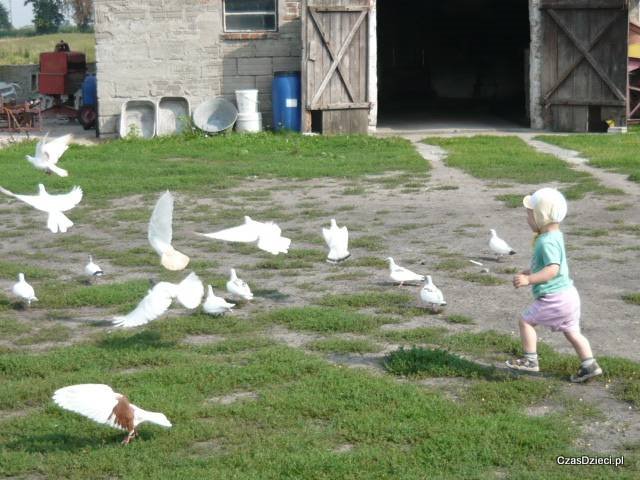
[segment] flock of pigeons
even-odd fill
[[[137,426],[144,421],[171,428],[169,420],[161,413],[146,411],[130,403],[126,396],[115,392],[108,385],[92,384],[81,384],[61,388],[54,393],[53,400],[60,407],[83,415],[97,422],[128,431],[123,443],[128,444],[137,434]],[[229,312],[236,305],[215,294],[208,284],[206,299],[202,302],[205,292],[203,283],[195,273],[191,273],[178,284],[162,281],[154,284],[135,309],[126,315],[114,317],[113,324],[118,327],[131,328],[146,324],[162,316],[176,300],[187,309],[195,309],[201,304],[207,314],[220,315]],[[160,196],[153,210],[148,227],[148,241],[159,256],[161,265],[168,270],[179,271],[186,268],[190,260],[188,256],[176,250],[172,245],[172,223],[174,199],[168,190]],[[243,224],[212,233],[198,234],[212,239],[230,242],[255,243],[257,248],[275,255],[288,252],[292,240],[283,236],[280,227],[272,222],[259,222],[245,215]],[[52,233],[66,232],[74,223],[61,212],[69,211],[82,200],[82,189],[76,186],[68,194],[50,195],[40,183],[39,194],[34,196],[15,194],[1,187],[0,191],[48,214],[47,226]],[[426,307],[437,311],[446,305],[442,291],[433,284],[431,276],[423,276],[399,265],[389,256],[389,273],[391,280],[400,286],[425,282],[420,292],[420,299]],[[67,177],[69,172],[57,166],[57,162],[68,147],[72,135],[66,135],[47,142],[47,136],[37,143],[35,157],[27,156],[27,160],[37,168],[47,173]],[[348,249],[349,234],[346,226],[339,227],[335,219],[331,219],[330,228],[322,228],[322,234],[329,250],[327,261],[336,264],[346,261],[351,255]],[[225,284],[227,291],[232,297],[247,301],[252,299],[253,295],[247,283],[237,276],[235,269],[231,268],[229,281]],[[33,287],[27,283],[23,273],[19,273],[17,282],[13,287],[12,292],[28,306],[37,299]],[[508,244],[497,236],[495,230],[491,230],[490,248],[498,257],[515,253]],[[90,255],[84,271],[90,282],[105,274]]]

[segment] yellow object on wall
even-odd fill
[[[640,44],[631,44],[630,43],[629,48],[628,56],[634,58],[639,58],[640,60]]]

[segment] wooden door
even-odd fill
[[[302,43],[303,47],[302,72],[303,131],[310,131],[313,123],[314,130],[319,130],[323,133],[366,133],[368,129],[368,116],[371,105],[368,92],[369,42],[369,26],[372,8],[375,4],[375,0],[307,0],[303,2],[302,27]]]
[[[601,131],[606,128],[606,121],[613,120],[617,126],[626,125],[627,60],[628,22],[628,0],[541,0],[543,38],[542,47],[542,99],[545,127],[560,131]]]

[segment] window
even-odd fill
[[[224,0],[224,20],[226,32],[277,31],[277,0]]]

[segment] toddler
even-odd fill
[[[560,230],[560,222],[566,217],[567,205],[564,196],[557,190],[550,188],[543,188],[525,197],[523,203],[527,210],[527,220],[530,227],[537,235],[535,239],[531,268],[514,276],[513,285],[517,288],[531,285],[535,301],[523,313],[519,323],[520,332],[524,353],[524,357],[506,361],[507,367],[514,369],[535,372],[539,371],[537,351],[537,338],[535,326],[540,325],[548,327],[553,331],[561,331],[574,348],[581,361],[581,365],[576,375],[571,376],[571,382],[582,382],[603,373],[593,356],[589,342],[580,332],[580,297],[570,278],[563,236]]]

